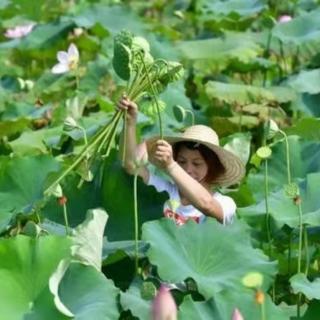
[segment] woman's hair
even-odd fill
[[[208,167],[208,171],[206,176],[205,181],[210,184],[214,184],[215,180],[223,174],[224,174],[225,170],[224,166],[223,166],[215,152],[210,149],[204,145],[196,142],[190,141],[181,141],[173,144],[173,156],[175,161],[180,150],[184,147],[190,150],[198,150],[205,161]]]

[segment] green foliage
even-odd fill
[[[143,225],[143,239],[151,244],[148,252],[148,256],[151,262],[157,266],[160,277],[176,283],[191,278],[195,280],[199,291],[206,299],[210,298],[216,293],[220,292],[225,289],[234,289],[242,287],[240,280],[248,271],[255,270],[264,274],[267,280],[265,286],[269,282],[271,277],[275,271],[275,265],[267,260],[265,256],[260,252],[252,248],[245,226],[237,221],[227,228],[217,222],[210,219],[204,223],[199,225],[193,222],[189,222],[181,227],[177,227],[173,222],[167,219],[162,219],[155,222],[148,222]],[[227,257],[224,252],[228,252]],[[157,245],[161,242],[161,246]]]
[[[255,290],[242,286],[241,279],[250,272],[260,272],[264,277],[263,288],[266,319],[295,319],[300,307],[300,319],[315,320],[319,318],[319,175],[320,132],[319,85],[319,4],[315,1],[262,1],[258,0],[196,1],[58,1],[2,0],[0,4],[0,59],[0,234],[0,307],[3,319],[70,319],[72,313],[75,319],[148,319],[155,287],[164,282],[175,288],[171,291],[178,303],[180,319],[230,319],[236,307],[247,320],[261,319],[261,306],[255,302]],[[211,125],[217,131],[225,148],[237,154],[246,164],[248,172],[242,184],[225,190],[237,201],[240,220],[226,227],[212,221],[200,225],[189,223],[179,228],[166,220],[149,222],[160,217],[165,196],[138,181],[138,205],[144,241],[138,242],[138,257],[142,275],[134,275],[135,244],[133,240],[133,181],[123,170],[118,156],[120,112],[114,116],[115,104],[124,92],[139,103],[138,138],[144,139],[163,130],[170,135],[195,122]],[[71,43],[77,46],[80,56],[75,69],[70,61],[70,70],[62,75],[51,74],[58,52],[67,49]],[[8,37],[8,29],[34,23],[31,33],[14,39]],[[47,196],[50,184],[62,186],[62,200]],[[63,222],[64,210],[68,215],[72,235],[66,238]],[[71,115],[78,126],[70,131],[65,131],[64,120]],[[267,124],[271,118],[280,129],[268,136]],[[292,20],[286,23],[278,21],[282,14],[291,14]],[[104,209],[109,213],[108,227],[105,231],[106,215]],[[289,135],[288,146],[283,138],[285,133]]]
[[[70,241],[65,238],[49,236],[38,239],[34,239],[24,236],[20,236],[10,239],[2,239],[0,243],[1,261],[0,274],[2,285],[0,290],[2,315],[8,320],[26,317],[31,319],[35,319],[43,317],[50,319],[66,319],[66,317],[61,316],[58,311],[54,308],[53,299],[48,289],[48,280],[62,258],[67,258],[69,254]]]

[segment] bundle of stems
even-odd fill
[[[126,31],[121,31],[115,38],[114,49],[113,66],[118,76],[127,82],[125,93],[130,100],[136,102],[145,95],[151,95],[154,100],[157,107],[160,131],[160,136],[162,136],[162,126],[160,112],[157,100],[157,95],[167,87],[168,83],[179,79],[182,75],[182,68],[181,64],[174,62],[169,62],[162,59],[154,60],[149,51],[149,46],[145,39],[139,37],[135,37],[130,33]],[[114,143],[119,124],[123,115],[123,111],[117,110],[111,119],[102,129],[98,131],[75,159],[72,164],[65,169],[50,185],[44,192],[48,196],[62,180],[83,161],[92,161],[96,156],[100,155],[104,158],[109,156],[111,150]]]

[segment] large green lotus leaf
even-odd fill
[[[295,91],[303,93],[316,94],[320,93],[320,87],[319,83],[320,79],[320,69],[315,69],[311,70],[304,70],[299,73],[295,75],[290,77],[286,82],[286,84],[294,89]]]
[[[51,236],[41,237],[37,239],[24,236],[18,236],[15,238],[0,240],[0,277],[1,281],[0,294],[0,303],[1,317],[7,320],[26,319],[30,320],[41,319],[59,320],[67,318],[59,314],[55,308],[53,302],[53,296],[49,293],[48,286],[49,278],[56,268],[60,260],[70,256],[70,241],[66,238]]]
[[[220,314],[214,299],[209,300],[204,302],[195,302],[189,295],[184,298],[183,303],[179,307],[179,319],[184,320],[190,319],[207,320],[213,320],[211,319],[220,320],[224,320],[223,316]],[[231,316],[225,319],[231,319]]]
[[[320,119],[312,118],[305,118],[298,120],[294,125],[286,130],[286,133],[290,135],[297,135],[307,140],[320,141]]]
[[[54,139],[58,141],[61,134],[62,128],[60,127],[56,127],[54,128],[48,128],[40,130],[32,131],[24,131],[18,138],[14,140],[9,142],[11,148],[15,155],[23,156],[27,155],[31,155],[42,154],[48,153],[48,148],[44,142],[48,139]]]
[[[135,241],[113,241],[111,242],[104,238],[102,255],[103,265],[106,265],[114,263],[127,257],[135,257]],[[148,244],[143,241],[138,241],[138,254],[140,258],[146,257],[146,253],[148,248]]]
[[[21,118],[20,119],[13,121],[9,120],[0,122],[0,138],[7,137],[5,136],[9,137],[22,131],[28,127],[29,124],[30,126],[30,121],[29,119]]]
[[[315,41],[319,41],[320,29],[320,19],[319,10],[314,10],[314,11],[296,18],[287,23],[277,24],[274,28],[272,33],[274,37],[278,38],[284,43],[293,43],[296,45],[301,45],[305,43]]]
[[[14,18],[14,21],[18,22],[18,25],[24,24],[26,20],[37,21],[47,21],[56,18],[58,12],[65,10],[60,1],[58,0],[53,0],[50,4],[42,0],[38,2],[33,2],[31,3],[27,0],[12,0],[8,1],[4,0],[6,1],[1,1],[1,6],[7,5],[4,11],[4,17],[9,18]]]
[[[143,32],[144,25],[133,11],[129,11],[122,7],[117,5],[113,6],[104,5],[100,4],[96,4],[87,9],[83,10],[80,14],[74,17],[73,20],[79,27],[90,28],[98,23],[99,23],[108,30],[113,33],[117,33],[123,29],[130,30],[135,33],[139,33]]]
[[[39,25],[34,28],[31,33],[30,33],[24,38],[12,41],[4,42],[0,44],[0,49],[17,48],[24,50],[37,49],[43,49],[47,47],[52,46],[52,42],[58,39],[61,35],[65,34],[73,27],[73,23],[69,21],[57,22]]]
[[[267,260],[267,257],[263,255],[261,251],[254,249],[251,245],[247,227],[242,223],[235,221],[232,225],[224,226],[213,219],[207,219],[206,223],[198,224],[191,221],[182,226],[177,226],[169,219],[164,218],[158,221],[145,223],[143,226],[143,239],[150,243],[150,248],[147,254],[152,264],[156,265],[161,278],[171,282],[180,282],[191,277],[197,282],[199,292],[207,298],[211,297],[216,293],[227,288],[236,288],[241,286],[241,278],[247,273],[251,271],[255,271],[263,273],[266,279],[265,284],[267,286],[271,276],[275,271],[275,265]]]
[[[291,176],[293,180],[300,178],[304,178],[308,173],[320,171],[320,164],[319,160],[320,154],[320,143],[303,141],[297,136],[288,136],[289,144],[290,166]],[[284,185],[288,183],[286,159],[286,150],[284,141],[280,141],[272,146],[272,155],[270,159],[268,159],[268,179],[269,193],[280,188]],[[248,184],[257,202],[264,198],[264,167],[263,163],[258,170],[252,170],[248,176]]]
[[[297,100],[292,102],[291,107],[292,110],[297,111],[297,110],[302,112],[307,116],[320,117],[320,110],[318,102],[319,100],[320,94],[312,95],[305,93],[298,95]]]
[[[313,299],[317,299],[320,300],[320,279],[318,278],[311,282],[308,280],[305,274],[299,273],[290,278],[290,283],[293,289],[294,293],[303,293],[309,300]]]
[[[257,14],[265,8],[265,4],[259,0],[249,0],[245,1],[241,0],[229,0],[227,1],[217,1],[211,2],[207,1],[204,7],[204,11],[209,11],[213,13],[218,16],[221,15],[229,15],[235,12],[239,16],[249,16]]]
[[[49,173],[57,171],[59,168],[59,163],[49,156],[39,156],[35,157],[13,158],[0,157],[0,201],[1,205],[0,218],[0,230],[3,230],[14,215],[19,212],[24,212],[28,213],[36,201],[42,198],[45,179]]]
[[[303,316],[298,318],[297,317],[293,317],[290,319],[295,320],[299,320],[297,319],[306,320],[317,320],[319,319],[320,309],[320,301],[318,300],[313,300],[309,303],[308,308]]]
[[[71,263],[71,264],[63,277],[59,287],[59,296],[64,305],[75,315],[74,319],[79,320],[98,319],[96,320],[118,319],[119,315],[117,303],[117,297],[119,290],[114,285],[112,281],[108,279],[100,272],[93,267],[89,266],[85,266],[79,263]]]
[[[242,161],[245,165],[248,162],[250,154],[251,140],[251,134],[249,133],[237,133],[235,134],[230,136],[226,139],[223,142],[223,148],[237,155]]]
[[[80,180],[80,176],[76,174],[71,174],[66,177],[61,185],[64,193],[68,200],[66,205],[69,223],[72,228],[82,223],[85,218],[86,218],[86,214],[89,209],[101,207],[102,205],[101,200],[100,191],[97,185],[93,182],[84,182],[80,189],[78,186]],[[58,203],[56,197],[51,197],[51,198],[43,209],[42,213],[44,217],[56,223],[64,224],[63,212],[63,208]]]
[[[90,265],[94,267],[99,271],[101,270],[103,239],[104,230],[108,217],[107,213],[101,209],[93,209],[88,211],[85,221],[72,230],[72,240],[73,244],[71,248],[73,257],[82,263]]]
[[[109,216],[107,232],[109,241],[127,240],[134,239],[134,214],[133,210],[134,206],[133,199],[133,176],[127,175],[121,165],[121,161],[117,159],[118,155],[113,152],[105,162],[102,190],[102,201],[104,209],[108,212]],[[165,194],[156,192],[154,188],[146,185],[139,179],[138,188],[138,199],[139,225],[141,226],[143,222],[161,217],[163,210],[163,204],[166,198],[167,198]]]
[[[151,314],[151,306],[152,300],[146,300],[141,297],[141,291],[138,285],[136,284],[132,284],[128,290],[120,293],[120,298],[121,306],[122,306],[124,310],[130,310],[132,314],[140,319],[149,319]]]
[[[223,39],[219,38],[200,40],[184,41],[179,44],[178,48],[186,59],[193,60],[201,60],[215,62],[218,64],[225,65],[229,61],[233,59],[237,59],[245,63],[257,57],[261,50],[260,46],[255,43],[250,36],[243,33],[227,33]]]
[[[211,98],[218,99],[219,101],[226,102],[231,104],[235,104],[244,105],[254,103],[271,103],[276,101],[279,102],[286,102],[294,100],[296,98],[293,90],[285,87],[265,88],[247,85],[226,83],[214,81],[209,81],[205,87],[206,92],[210,99]]]
[[[260,318],[261,314],[260,306],[255,301],[254,297],[255,293],[254,291],[243,287],[236,290],[225,290],[219,293],[215,294],[213,298],[205,302],[196,302],[192,300],[190,296],[187,296],[179,307],[179,319],[184,320],[190,319],[209,320],[213,319],[218,320],[228,320],[232,318],[232,314],[235,308],[238,308],[245,320],[255,320]],[[283,311],[279,306],[274,305],[270,297],[266,293],[265,310],[267,319],[285,320],[287,320],[292,313]]]
[[[320,199],[318,193],[320,186],[320,172],[316,173],[312,173],[307,175],[306,179],[299,183],[299,187],[302,200],[302,223],[313,226],[318,226],[320,223]],[[281,189],[268,195],[268,204],[269,212],[276,224],[279,228],[286,224],[293,228],[299,226],[299,214],[298,207],[295,205],[293,200],[286,195],[284,189]],[[259,203],[245,208],[238,209],[238,213],[253,224],[254,220],[263,219],[266,213],[265,202],[266,201],[262,200]]]
[[[87,65],[87,71],[84,77],[81,79],[79,89],[80,90],[87,93],[87,95],[95,97],[99,90],[99,87],[101,80],[104,76],[108,74],[110,67],[109,62],[110,64],[110,60],[102,56],[100,56],[93,62],[89,62]]]
[[[152,49],[152,55],[155,57],[159,57],[172,60],[176,60],[178,55],[175,48],[170,42],[163,39],[160,42],[155,35],[151,33],[147,25],[145,25],[139,16],[135,14],[132,10],[127,10],[124,6],[116,5],[110,6],[106,4],[95,4],[84,10],[73,18],[72,19],[79,27],[90,28],[97,24],[99,24],[109,31],[110,33],[114,35],[123,30],[129,30],[137,35],[142,36],[148,40]]]

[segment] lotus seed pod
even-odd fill
[[[257,154],[259,158],[263,159],[267,159],[271,157],[272,153],[272,150],[267,146],[262,146],[264,147],[260,147],[257,151],[256,154]]]
[[[258,288],[262,286],[263,282],[263,276],[261,273],[257,272],[251,272],[247,274],[242,278],[242,284],[247,287],[252,288]]]

